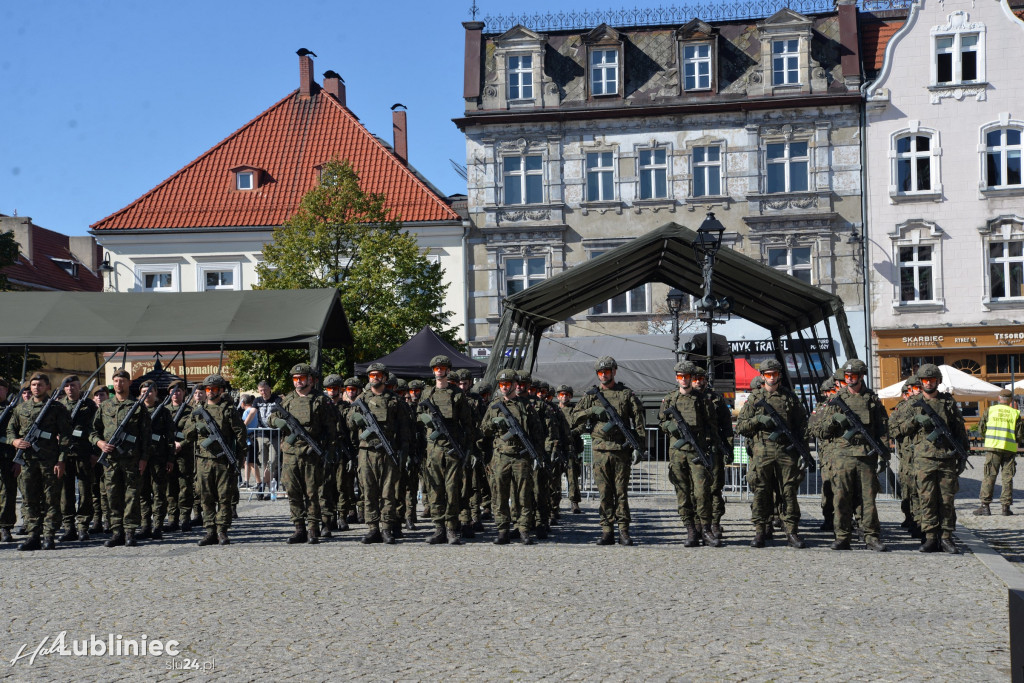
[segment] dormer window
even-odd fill
[[[232,169],[234,181],[234,189],[238,191],[248,191],[256,189],[260,185],[261,175],[260,169],[249,166],[239,166]]]
[[[969,15],[963,11],[958,11],[949,15],[945,25],[933,27],[931,33],[933,42],[932,83],[933,87],[957,86],[963,84],[979,83],[985,81],[985,25],[969,22]]]
[[[74,261],[70,259],[51,258],[52,262],[73,277],[78,277],[78,264]]]
[[[772,63],[773,85],[800,85],[800,70],[799,39],[788,39],[772,41]]]
[[[680,46],[680,59],[682,67],[682,88],[685,93],[697,91],[713,91],[717,89],[716,69],[718,30],[699,19],[694,19],[676,30],[676,38]]]
[[[601,24],[582,38],[587,45],[589,76],[588,74],[589,92],[591,97],[619,96],[622,91],[622,39],[619,32],[605,24]]]

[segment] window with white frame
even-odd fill
[[[711,71],[712,65],[711,44],[702,44],[684,45],[683,50],[684,82],[684,91],[711,89]]]
[[[898,193],[903,194],[932,191],[932,140],[930,135],[922,134],[912,134],[896,138],[896,189]]]
[[[1024,297],[1024,239],[991,239],[988,244],[989,256],[990,294],[991,299],[999,299],[1020,298]]]
[[[809,146],[807,141],[799,142],[790,142],[768,143],[766,147],[766,193],[804,192],[808,190],[809,180]]]
[[[986,174],[986,186],[991,189],[1022,187],[1022,132],[1020,128],[1014,127],[1005,127],[987,131],[985,136]]]
[[[935,54],[935,85],[952,85],[977,82],[981,81],[980,37],[978,33],[957,33],[934,36]]]
[[[502,157],[504,197],[504,204],[509,205],[538,204],[543,203],[543,178],[542,159],[541,155],[516,155]]]
[[[935,269],[935,251],[932,245],[907,245],[898,247],[899,287],[900,304],[909,304],[935,301],[934,277]]]
[[[772,40],[772,63],[773,85],[796,85],[800,83],[799,71],[800,73],[799,39]]]
[[[150,292],[180,292],[180,286],[178,282],[178,266],[174,264],[143,264],[135,267],[137,282],[143,291]]]
[[[768,266],[782,271],[808,284],[812,284],[811,271],[811,247],[772,247],[767,250]]]
[[[236,263],[197,263],[197,291],[234,290],[240,290],[240,265]]]
[[[532,55],[514,55],[507,58],[507,66],[508,100],[526,100],[533,99],[533,60]]]
[[[647,283],[626,292],[619,294],[603,303],[599,304],[591,309],[591,315],[616,315],[645,313],[649,312],[650,287]],[[603,250],[589,252],[589,258],[596,258],[607,252]]]
[[[504,269],[505,291],[506,297],[521,291],[546,279],[547,261],[546,256],[531,256],[529,257],[515,257],[505,258],[503,262]]]
[[[664,146],[651,149],[642,149],[638,151],[638,167],[640,183],[640,199],[659,199],[667,197],[667,150]]]
[[[613,153],[609,152],[588,152],[586,156],[587,188],[587,201],[610,201],[614,199],[614,186]]]
[[[693,167],[692,172],[693,182],[692,197],[717,196],[722,195],[721,186],[721,149],[717,144],[707,146],[694,146],[692,153],[692,161]]]
[[[618,93],[618,49],[593,49],[590,53],[590,61],[591,95],[613,95]]]
[[[254,173],[251,171],[242,171],[236,173],[236,190],[252,190],[254,187]]]

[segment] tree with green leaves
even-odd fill
[[[304,196],[296,213],[283,226],[274,230],[273,240],[263,248],[264,261],[257,266],[259,289],[290,289],[337,288],[354,337],[351,357],[344,349],[325,349],[320,360],[322,373],[350,374],[352,365],[390,353],[427,324],[452,344],[461,345],[450,322],[451,312],[444,311],[445,285],[441,265],[428,260],[413,235],[404,230],[399,217],[388,211],[384,194],[365,192],[359,185],[358,175],[346,161],[333,160],[322,168],[319,185]],[[239,386],[254,386],[261,378],[276,383],[275,390],[290,390],[286,375],[294,363],[308,360],[305,349],[278,351],[242,351],[231,355],[232,376]]]
[[[0,234],[0,291],[8,291],[10,288],[10,283],[3,271],[8,267],[16,263],[19,257],[20,250],[13,231],[8,231]]]

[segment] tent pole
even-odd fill
[[[126,365],[126,358],[128,350],[128,344],[126,340],[122,355],[121,369],[123,370]]]
[[[186,358],[184,348],[180,352],[182,357],[183,367],[183,379],[185,383],[187,390],[188,386],[188,374]],[[188,396],[185,397],[187,400]]]
[[[219,359],[218,366],[218,373],[216,374],[221,374],[223,365],[224,347],[224,342],[221,342],[220,347]]]
[[[22,368],[21,379],[18,390],[20,391],[24,387],[25,379],[27,371],[27,359],[29,352],[29,348],[27,344],[24,347],[23,361]]]

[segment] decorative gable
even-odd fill
[[[718,34],[718,29],[696,18],[695,18],[676,30],[676,36],[679,41],[692,41],[709,40]]]
[[[583,42],[588,45],[607,44],[621,44],[622,40],[620,33],[615,29],[603,23],[592,30],[582,37]]]
[[[812,21],[811,19],[788,8],[783,8],[770,17],[759,23],[758,28],[763,32],[781,32],[799,30],[804,30],[809,32],[812,26]]]

